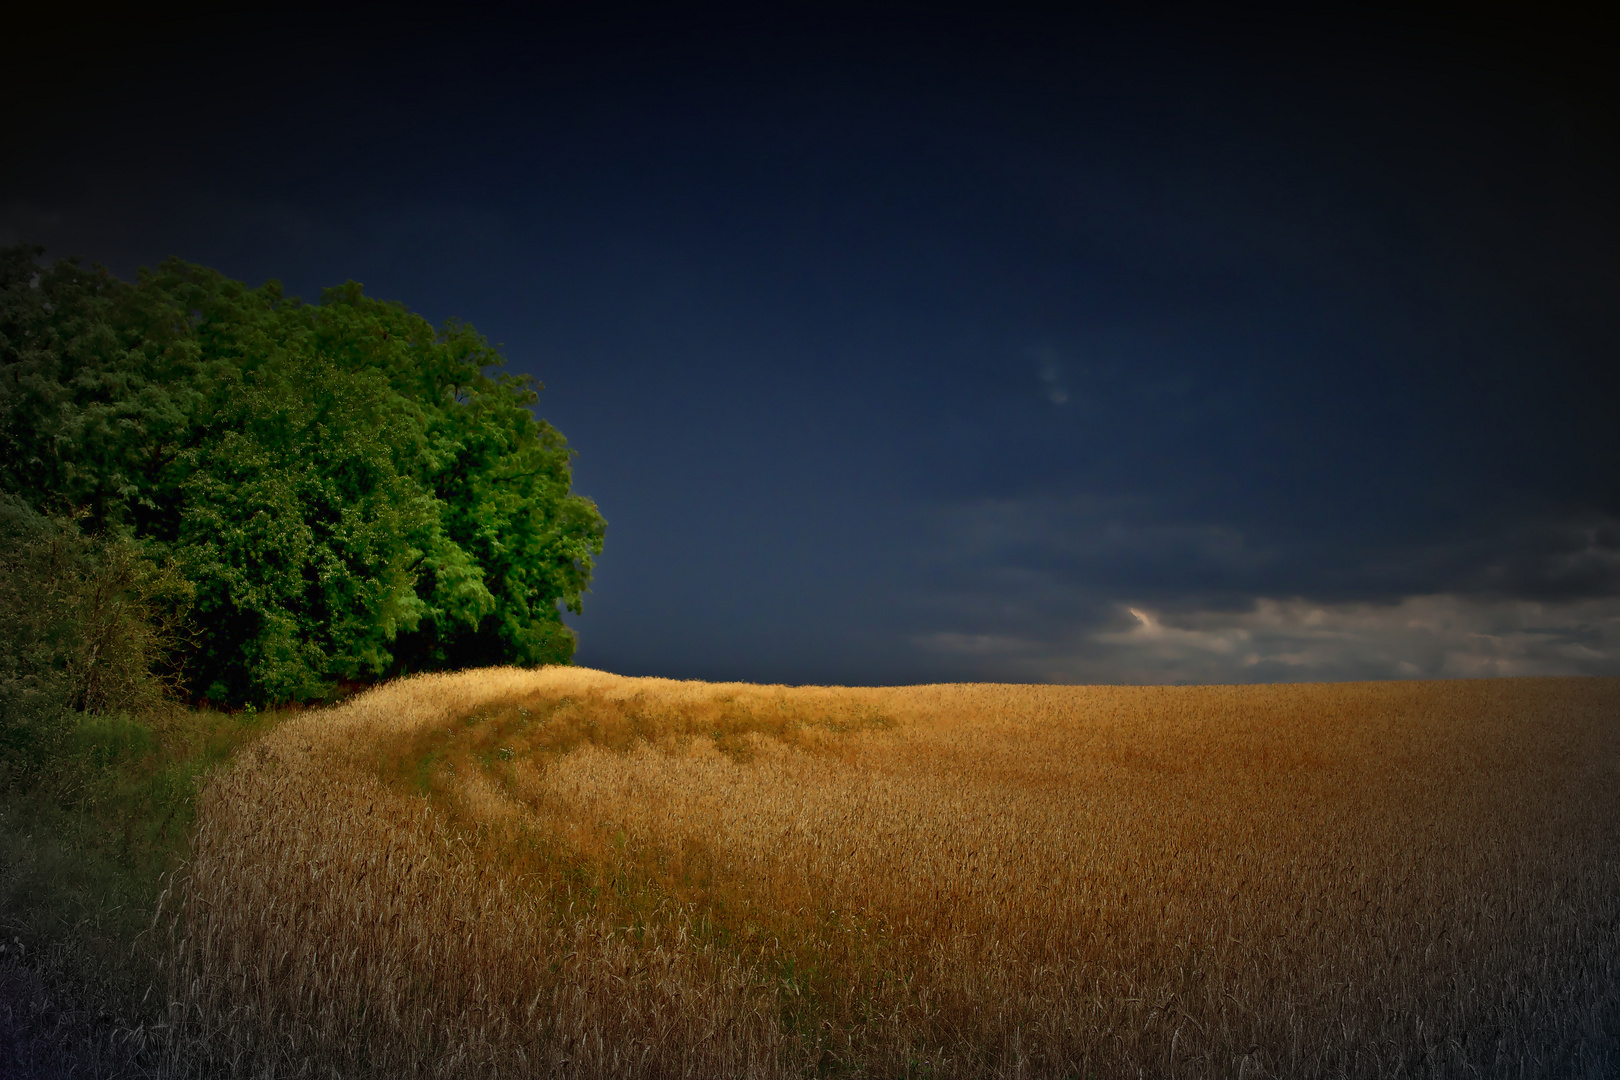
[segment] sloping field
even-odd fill
[[[1616,1076],[1620,1065],[1620,680],[1536,680],[1186,688],[948,685],[892,689],[793,688],[672,682],[559,668],[489,670],[406,680],[287,723],[206,790],[194,863],[156,933],[170,935],[173,1062],[194,1070],[313,1075],[760,1076]]]

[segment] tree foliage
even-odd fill
[[[174,569],[145,558],[129,540],[85,534],[74,520],[45,518],[9,496],[0,495],[0,789],[29,784],[48,772],[73,724],[73,714],[145,710],[161,701],[175,676],[172,661],[185,641],[184,616],[191,600],[191,586]]]
[[[504,361],[472,327],[454,320],[437,329],[402,306],[367,297],[355,282],[325,291],[317,305],[286,297],[275,282],[256,289],[173,258],[129,283],[71,260],[40,267],[37,248],[0,250],[0,486],[39,513],[71,517],[89,533],[125,539],[156,565],[172,565],[192,584],[196,645],[185,657],[183,674],[193,694],[223,702],[309,700],[335,681],[479,663],[557,664],[571,659],[575,641],[559,610],[579,611],[606,528],[593,503],[571,492],[571,451],[560,433],[532,413],[539,385],[502,371]]]

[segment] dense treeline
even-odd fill
[[[80,709],[134,704],[111,700],[109,663],[126,665],[117,694],[139,695],[168,681],[195,699],[234,704],[313,700],[339,681],[475,664],[568,662],[575,646],[559,608],[579,611],[605,524],[591,501],[571,493],[571,452],[561,434],[531,413],[537,384],[501,371],[503,360],[471,326],[452,321],[437,329],[401,305],[371,299],[354,282],[325,291],[317,305],[284,296],[277,282],[254,288],[173,258],[129,283],[71,260],[42,267],[39,248],[0,249],[0,487],[5,503],[5,689],[13,703],[43,696]]]

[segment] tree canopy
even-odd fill
[[[71,518],[88,533],[133,544],[144,558],[188,580],[194,634],[179,667],[190,694],[226,704],[318,698],[336,681],[487,663],[567,663],[576,644],[560,610],[580,611],[606,527],[593,502],[571,492],[572,451],[561,434],[531,412],[540,384],[503,371],[504,359],[470,325],[452,320],[437,329],[404,306],[367,297],[354,281],[325,291],[315,305],[284,296],[277,282],[255,288],[174,258],[128,282],[71,260],[40,266],[40,248],[0,249],[0,488],[40,514]]]

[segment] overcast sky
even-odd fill
[[[306,297],[351,278],[430,317],[467,319],[546,386],[539,409],[576,447],[575,490],[595,499],[610,524],[583,616],[577,662],[625,674],[842,684],[932,681],[1209,682],[1620,672],[1620,164],[1612,36],[1580,23],[1279,22],[1172,11],[1134,17],[956,19],[918,7],[746,15],[668,8],[654,17],[593,5],[585,16],[274,13],[209,22],[144,8],[135,22],[37,25],[13,39],[0,178],[0,243],[27,240],[131,274],[172,254]]]

